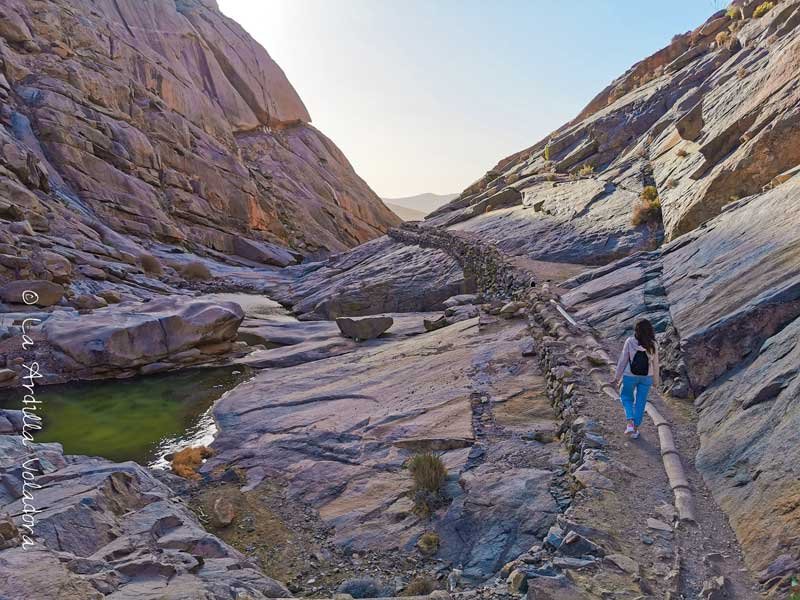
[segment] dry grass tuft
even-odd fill
[[[591,175],[594,171],[594,166],[590,164],[584,164],[578,171],[578,175],[581,176],[586,176]]]
[[[731,37],[729,32],[725,31],[721,31],[716,34],[715,39],[717,48],[722,48],[726,46],[726,44],[730,41]]]
[[[657,197],[655,200],[650,202],[643,200],[639,203],[635,205],[632,216],[632,225],[637,226],[648,223],[651,224],[658,224],[661,218],[661,205],[660,201]]]
[[[438,552],[440,540],[439,535],[435,532],[426,532],[421,536],[417,542],[417,546],[422,554],[427,556],[431,556]]]
[[[411,580],[408,585],[404,588],[403,596],[427,596],[436,589],[436,583],[430,576],[418,576]]]
[[[162,276],[164,272],[161,262],[155,256],[148,254],[144,254],[139,257],[139,263],[144,272],[156,276]]]
[[[412,475],[414,482],[414,488],[417,490],[423,490],[435,493],[439,491],[447,475],[447,470],[441,458],[433,453],[427,452],[418,454],[411,458],[408,464],[408,468]]]
[[[440,506],[445,502],[441,489],[447,475],[447,470],[441,458],[436,454],[429,452],[417,454],[410,459],[407,466],[413,478],[413,497],[416,513],[421,516],[428,517]]]
[[[185,448],[175,453],[172,458],[171,463],[172,471],[177,475],[188,479],[199,480],[200,476],[196,471],[202,464],[204,459],[213,456],[214,452],[210,448],[203,446]]]
[[[211,272],[205,264],[199,261],[193,261],[183,266],[180,270],[180,274],[184,279],[196,281],[206,281],[213,278]]]

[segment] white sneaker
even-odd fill
[[[638,430],[634,430],[630,437],[633,439],[637,439],[640,437],[640,433]]]
[[[634,434],[635,430],[634,426],[632,424],[628,423],[625,430],[625,434],[627,435]]]

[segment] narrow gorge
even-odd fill
[[[269,53],[211,0],[4,0],[0,5],[0,599],[59,600],[333,598],[420,596],[447,599],[798,599],[800,593],[800,0],[738,0],[615,79],[575,118],[524,150],[502,159],[451,201],[416,222],[403,223],[360,177],[334,143],[312,125],[304,103]],[[638,441],[623,437],[618,394],[611,382],[616,357],[637,318],[653,322],[661,350],[661,377]]]

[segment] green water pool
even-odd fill
[[[144,465],[165,466],[163,456],[187,445],[207,444],[212,440],[216,430],[210,410],[214,401],[249,377],[249,371],[241,366],[192,370],[121,380],[83,382],[63,385],[37,387],[35,391],[44,428],[34,434],[36,442],[61,442],[66,453],[100,456],[116,461],[134,460]],[[21,409],[22,390],[11,390],[0,396],[0,408]]]

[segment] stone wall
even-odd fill
[[[532,274],[514,266],[496,247],[464,234],[459,234],[439,229],[420,227],[407,222],[399,228],[390,229],[388,234],[391,238],[409,244],[440,249],[451,255],[462,267],[466,279],[473,278],[480,291],[488,296],[512,300],[527,300],[527,293],[535,284]]]

